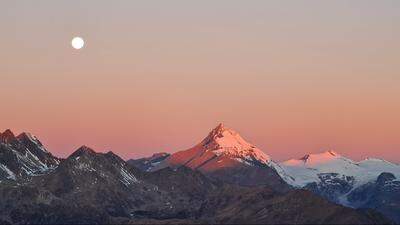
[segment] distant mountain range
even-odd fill
[[[272,189],[285,191],[289,187],[297,189],[306,189],[335,203],[354,208],[368,208],[375,209],[395,221],[400,222],[400,165],[383,160],[370,158],[357,163],[333,151],[329,151],[317,154],[309,154],[299,159],[293,159],[279,163],[272,160],[269,156],[253,145],[245,141],[238,133],[219,124],[201,143],[188,150],[180,151],[170,155],[166,153],[153,155],[151,159],[131,160],[127,163],[137,162],[136,166],[143,168],[147,171],[153,171],[166,167],[185,166],[197,170],[210,177],[217,178],[229,183],[248,186],[269,185]]]
[[[161,153],[145,158],[125,161],[113,153],[98,153],[86,146],[81,147],[65,159],[57,158],[50,153],[35,136],[25,132],[16,136],[9,130],[0,134],[0,224],[159,224],[172,223],[187,224],[192,223],[213,224],[217,223],[268,224],[387,224],[393,221],[400,222],[399,165],[376,159],[354,162],[332,151],[306,156],[300,159],[277,163],[262,151],[246,141],[236,132],[220,124],[202,141],[190,149],[171,154]]]
[[[288,175],[284,177],[286,182],[294,187],[307,189],[333,202],[356,208],[372,208],[377,210],[396,221],[400,222],[400,178],[400,165],[395,164],[384,160],[370,158],[359,162],[355,162],[332,151],[328,151],[320,154],[309,154],[300,159],[289,160],[281,163],[281,166]]]

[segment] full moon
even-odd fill
[[[84,40],[80,37],[74,37],[71,42],[72,47],[76,49],[80,49],[83,48],[84,44]]]

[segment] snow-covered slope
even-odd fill
[[[400,165],[389,162],[384,160],[369,158],[359,162],[355,162],[332,151],[323,152],[323,153],[307,155],[300,159],[293,159],[281,163],[281,167],[290,177],[282,177],[288,183],[295,187],[307,189],[331,201],[344,205],[356,208],[372,208],[377,210],[395,221],[400,222],[400,200],[399,196],[400,186]]]
[[[178,164],[185,165],[192,168],[210,170],[238,163],[250,166],[259,165],[273,166],[277,164],[271,160],[271,157],[253,145],[244,140],[237,132],[231,129],[227,128],[221,123],[209,133],[209,134],[202,142],[190,149],[173,154],[165,160],[171,165]],[[209,164],[215,165],[210,168]]]
[[[367,159],[359,162],[355,162],[333,151],[329,151],[321,153],[307,155],[300,159],[293,159],[283,162],[280,164],[287,174],[289,174],[292,179],[283,178],[289,183],[294,186],[301,187],[313,182],[321,182],[321,175],[326,174],[337,174],[336,177],[340,177],[346,180],[346,177],[350,177],[354,178],[353,187],[357,187],[369,182],[374,182],[382,172],[386,172],[393,173],[396,177],[400,177],[400,166],[380,159]]]
[[[223,124],[219,124],[209,135],[202,143],[206,148],[205,151],[211,151],[217,156],[226,156],[238,161],[246,164],[251,165],[255,163],[260,163],[268,165],[272,162],[271,157],[263,152],[259,149],[253,145],[247,142],[235,131],[231,129],[226,128]]]

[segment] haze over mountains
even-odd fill
[[[160,153],[147,158],[130,160],[126,162],[112,152],[98,153],[86,146],[81,147],[65,159],[59,159],[46,150],[35,136],[25,133],[16,136],[8,130],[0,134],[0,199],[0,223],[7,223],[135,223],[199,222],[206,223],[247,223],[332,224],[345,223],[360,224],[389,223],[390,220],[400,222],[400,166],[383,160],[369,159],[359,162],[348,159],[333,151],[307,155],[300,159],[289,160],[281,163],[276,162],[269,156],[255,146],[247,142],[236,132],[220,124],[209,133],[200,143],[189,149],[172,154]]]

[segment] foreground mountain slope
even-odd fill
[[[361,212],[338,205],[332,203],[304,190],[292,190],[285,193],[280,193],[261,186],[257,187],[248,187],[233,185],[208,179],[208,178],[201,173],[190,169],[186,167],[179,167],[175,169],[167,168],[149,173],[144,173],[142,179],[154,184],[164,190],[169,192],[175,198],[179,198],[182,204],[186,204],[185,199],[190,199],[190,205],[187,205],[186,209],[191,209],[181,213],[180,221],[169,221],[173,223],[199,223],[203,224],[207,223],[248,224],[376,224],[391,223],[380,215],[372,211],[366,212]],[[186,220],[182,221],[184,216],[189,216]],[[161,222],[151,220],[151,223]]]
[[[112,220],[119,217],[132,219],[144,217],[166,218],[175,217],[180,207],[166,192],[160,191],[158,187],[150,183],[138,179],[134,170],[119,157],[111,152],[107,153],[97,153],[84,145],[68,157],[52,172],[44,176],[34,177],[31,181],[21,186],[10,183],[0,186],[0,197],[4,200],[0,204],[0,212],[2,220],[14,223],[30,223],[35,224],[42,223],[59,224],[92,223],[96,224],[103,223],[112,223]]]
[[[219,124],[216,128],[212,130],[206,138],[193,148],[175,153],[168,157],[153,168],[152,171],[167,167],[173,167],[185,166],[199,171],[208,176],[228,183],[248,186],[267,185],[277,190],[288,190],[288,186],[282,179],[278,173],[281,169],[278,164],[271,160],[271,158],[255,146],[247,142],[236,132],[223,126],[223,124]]]
[[[252,224],[377,224],[390,223],[380,215],[373,212],[361,212],[335,204],[318,197],[307,191],[303,190],[292,190],[285,194],[277,194],[268,189],[262,188],[248,188],[240,190],[237,188],[228,187],[225,189],[221,189],[219,193],[216,193],[214,198],[210,197],[206,206],[213,207],[205,211],[211,212],[210,216],[215,216],[215,222],[233,224],[231,223]]]

